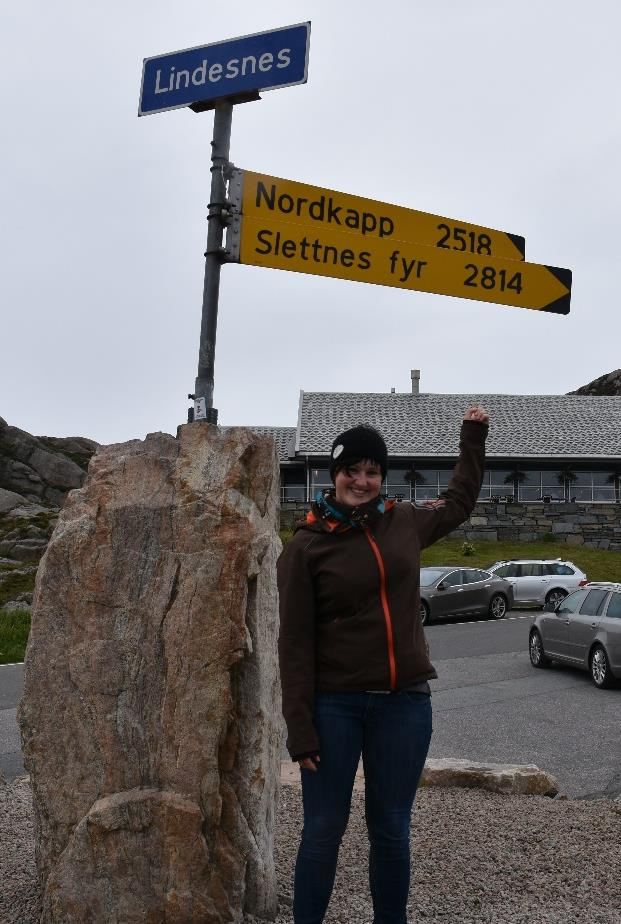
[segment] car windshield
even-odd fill
[[[420,581],[422,586],[428,586],[435,583],[443,577],[446,573],[446,569],[434,568],[422,568],[420,572]]]

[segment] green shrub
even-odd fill
[[[468,541],[464,541],[461,546],[461,554],[464,556],[471,556],[476,554],[476,548],[472,543]]]
[[[551,532],[547,532],[541,537],[541,541],[548,543],[552,543],[557,542],[558,538],[555,534]]]

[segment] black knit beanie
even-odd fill
[[[381,467],[382,479],[386,478],[387,470],[388,455],[386,445],[380,433],[372,427],[367,425],[360,425],[345,431],[337,436],[332,445],[330,456],[329,470],[333,482],[337,469],[348,465],[352,465],[361,460],[366,459],[377,463]]]

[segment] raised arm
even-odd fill
[[[422,548],[426,547],[449,533],[463,522],[470,514],[476,503],[482,483],[485,459],[485,441],[488,430],[489,417],[484,408],[474,404],[465,412],[462,424],[460,438],[460,453],[449,484],[438,500],[429,502],[424,509],[416,509],[416,524]]]

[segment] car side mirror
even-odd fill
[[[437,586],[436,590],[437,589],[439,591],[444,591],[446,588],[446,586],[444,582],[442,580]]]

